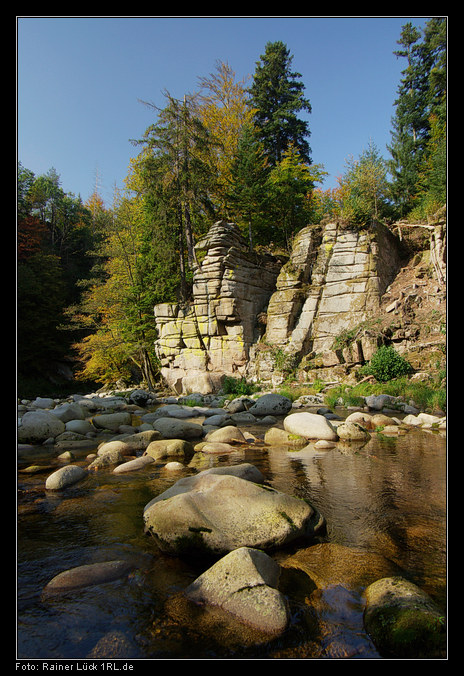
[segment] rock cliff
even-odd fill
[[[396,274],[399,265],[398,240],[387,228],[377,223],[368,230],[352,230],[335,223],[306,227],[296,235],[290,259],[283,265],[275,258],[250,252],[238,228],[233,224],[222,221],[215,223],[206,236],[195,245],[197,264],[193,278],[193,302],[186,307],[176,304],[162,304],[154,307],[159,337],[155,345],[165,380],[178,393],[193,391],[205,393],[217,390],[225,375],[273,381],[277,353],[293,363],[317,359],[317,366],[333,366],[339,363],[361,363],[372,356],[377,342],[367,332],[344,350],[333,350],[337,337],[364,322],[379,311],[382,295]]]
[[[267,305],[275,286],[281,265],[278,260],[270,256],[258,255],[250,251],[238,228],[233,224],[220,221],[214,224],[206,236],[196,244],[195,251],[198,264],[193,274],[193,301],[187,308],[174,304],[163,304],[155,306],[155,315],[159,337],[155,346],[161,365],[161,372],[168,384],[178,393],[193,391],[207,393],[218,389],[225,374],[239,377],[245,374],[249,362],[251,346],[257,342],[261,334],[258,318]]]

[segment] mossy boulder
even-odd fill
[[[201,473],[196,476],[183,479],[146,505],[143,516],[146,529],[152,534],[161,551],[177,555],[223,555],[240,547],[251,547],[267,550],[277,548],[302,537],[312,537],[322,524],[321,516],[306,502],[265,486],[228,474]]]
[[[446,658],[446,628],[444,615],[427,594],[414,584],[399,576],[379,579],[366,589],[366,608],[364,614],[364,624],[379,652],[385,657],[426,659]]]

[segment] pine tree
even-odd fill
[[[403,28],[398,44],[403,48],[394,52],[395,56],[407,59],[407,66],[402,72],[403,78],[398,89],[398,97],[395,102],[396,110],[392,123],[392,143],[389,149],[392,159],[389,163],[389,168],[393,179],[391,188],[393,197],[399,208],[400,214],[403,215],[411,209],[416,191],[419,167],[422,158],[427,136],[426,87],[426,81],[418,43],[421,36],[420,31],[408,23]]]
[[[310,148],[307,139],[310,135],[308,123],[297,116],[301,111],[311,112],[311,104],[303,97],[304,85],[299,79],[302,75],[291,70],[292,57],[284,42],[266,43],[265,52],[257,63],[252,85],[249,90],[250,96],[249,105],[255,110],[254,121],[270,163],[275,166],[292,143],[304,161],[310,163]]]
[[[409,23],[404,26],[398,44],[403,48],[394,52],[398,57],[407,58],[407,66],[402,72],[403,77],[398,92],[395,115],[392,121],[392,144],[388,148],[392,157],[388,164],[390,173],[392,177],[391,192],[400,216],[408,214],[423,197],[424,181],[424,168],[429,164],[428,153],[437,151],[437,139],[446,144],[446,19],[439,17],[429,19],[424,30],[424,40],[420,42],[421,32]],[[436,155],[435,168],[443,161]],[[444,148],[441,147],[439,155],[443,156]],[[443,176],[441,169],[435,176]]]
[[[192,98],[186,97],[181,101],[166,93],[168,104],[161,110],[154,106],[158,113],[158,120],[147,129],[142,140],[137,142],[145,147],[140,154],[137,163],[139,175],[139,187],[142,193],[151,197],[151,202],[176,233],[179,269],[181,277],[181,299],[186,300],[188,296],[188,278],[195,265],[194,238],[196,230],[201,231],[204,216],[212,212],[213,208],[210,201],[210,189],[213,178],[208,170],[207,155],[211,140],[208,132],[196,115]]]

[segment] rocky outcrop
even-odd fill
[[[161,371],[168,384],[177,392],[196,392],[207,393],[218,389],[224,375],[244,375],[248,363],[250,348],[259,338],[258,315],[266,308],[281,265],[272,257],[259,256],[251,251],[236,225],[220,221],[213,226],[203,240],[196,244],[195,249],[198,266],[194,271],[193,286],[193,303],[188,307],[172,304],[163,304],[155,306],[155,314],[159,336],[155,347],[162,366]]]
[[[271,297],[267,310],[266,333],[266,341],[274,345],[286,346],[299,317],[306,299],[307,288],[312,276],[312,268],[316,260],[321,240],[321,228],[314,226],[308,226],[300,231],[295,237],[289,261],[283,265],[276,282],[276,290]]]
[[[322,229],[322,239],[316,253],[313,248],[317,240],[311,227],[301,231],[289,264],[294,270],[293,300],[290,305],[284,306],[282,314],[287,318],[285,330],[281,319],[278,328],[275,321],[268,323],[265,340],[268,344],[282,346],[286,353],[301,356],[311,352],[320,354],[331,351],[335,339],[340,333],[360,324],[379,310],[381,297],[397,271],[399,264],[398,247],[394,236],[382,224],[375,224],[368,230],[351,230],[334,223],[329,223]],[[279,288],[269,302],[269,309],[279,305]],[[307,268],[308,261],[315,261],[311,270]],[[307,250],[306,258],[299,255],[302,250]],[[356,355],[355,360],[362,360],[362,355]],[[279,277],[278,285],[283,283]]]
[[[292,363],[307,355],[322,357],[322,366],[332,366],[341,363],[360,363],[370,358],[378,345],[367,333],[345,350],[334,351],[333,346],[337,336],[364,322],[379,311],[382,295],[396,274],[399,265],[398,240],[385,226],[376,223],[365,230],[350,229],[338,223],[306,227],[296,235],[291,256],[282,267],[275,258],[250,253],[246,242],[235,225],[222,221],[215,224],[204,239],[195,246],[198,266],[194,272],[193,301],[189,307],[167,304],[155,306],[155,313],[159,337],[155,346],[162,366],[162,373],[170,386],[178,392],[196,391],[205,393],[217,390],[225,374],[264,380],[272,379],[277,349]]]

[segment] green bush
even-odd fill
[[[223,384],[222,389],[224,394],[233,394],[239,396],[252,394],[252,393],[257,391],[258,388],[254,385],[249,383],[243,378],[238,379],[230,376],[226,376]]]
[[[409,374],[412,370],[411,365],[402,356],[398,354],[392,346],[381,346],[376,352],[368,364],[362,368],[363,375],[372,375],[380,382],[385,382]]]

